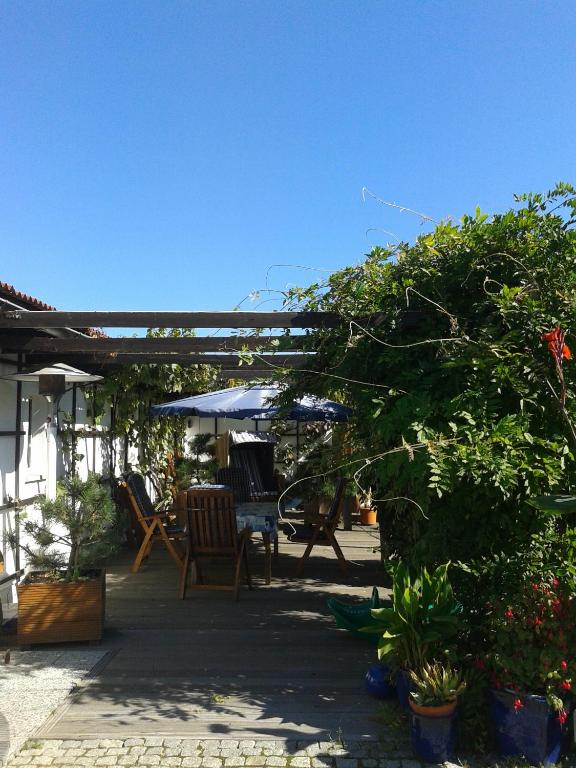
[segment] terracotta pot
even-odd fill
[[[456,709],[457,703],[456,701],[450,702],[437,706],[423,706],[416,704],[410,697],[409,701],[410,709],[416,714],[425,717],[448,717],[452,715]]]
[[[364,507],[360,507],[360,520],[362,525],[375,525],[377,522],[377,511],[373,509]]]
[[[17,586],[18,606],[17,635],[19,644],[28,645],[34,644],[100,640],[102,636],[105,610],[105,571],[97,571],[95,578],[74,582],[59,582],[35,581],[29,577]]]

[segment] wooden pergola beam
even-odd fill
[[[62,354],[59,362],[65,362],[71,357],[79,365],[103,366],[137,364],[165,364],[196,365],[207,364],[215,366],[221,366],[227,369],[238,365],[242,360],[241,356],[234,354],[192,354],[160,353],[78,353]],[[273,375],[275,367],[299,367],[313,360],[315,356],[297,353],[290,354],[258,354],[254,356],[254,364],[262,369],[268,369]],[[35,362],[41,362],[52,358],[43,353],[30,355],[27,359],[28,364]]]
[[[7,334],[0,334],[0,348],[5,351],[14,350],[22,352],[54,354],[69,353],[148,353],[159,352],[174,353],[238,351],[244,348],[251,350],[264,349],[272,344],[283,344],[294,349],[298,349],[298,337],[288,338],[280,336],[269,337],[247,336],[217,337],[166,337],[150,338],[120,337],[102,338],[82,337],[70,338],[34,337],[24,338]]]
[[[335,313],[319,312],[262,312],[228,311],[199,312],[189,311],[30,311],[13,309],[0,312],[0,328],[76,328],[99,327],[105,328],[120,327],[149,328],[307,328],[336,327],[342,324],[342,318]]]

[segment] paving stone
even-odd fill
[[[77,740],[62,740],[61,744],[60,745],[63,749],[78,748],[81,746],[81,741]]]
[[[326,768],[326,766],[333,766],[335,763],[335,758],[325,754],[323,754],[311,758],[313,768]]]
[[[161,757],[158,755],[145,754],[140,756],[137,762],[138,765],[149,766],[159,765],[161,761]]]
[[[291,768],[310,768],[311,764],[310,757],[306,756],[296,756],[291,759],[290,764]]]
[[[224,764],[225,768],[237,768],[245,765],[245,758],[241,756],[236,756],[232,757],[225,757]]]
[[[101,748],[113,748],[118,747],[120,748],[124,746],[123,740],[119,739],[104,739],[100,741],[99,746]],[[81,744],[81,742],[78,743]]]
[[[139,746],[144,745],[145,740],[143,739],[145,738],[129,738],[125,740],[124,741],[124,746],[127,747]]]
[[[362,759],[362,764],[363,768],[377,768],[378,764],[378,760],[377,760],[373,758],[365,758],[367,759]]]
[[[164,748],[161,746],[146,746],[146,749],[145,754],[148,755],[160,755],[160,756],[164,754]]]
[[[143,755],[146,753],[146,747],[142,745],[140,746],[130,747],[130,754],[138,756]]]
[[[261,748],[254,746],[256,747],[241,747],[240,750],[241,755],[248,757],[249,756],[257,756],[261,755]]]
[[[354,758],[350,758],[336,757],[336,768],[358,768],[358,760]]]
[[[241,749],[246,748],[250,748],[255,747],[257,741],[253,740],[240,740],[239,742],[239,746]]]
[[[201,760],[199,764],[204,768],[221,768],[222,764],[222,759],[218,757],[214,757],[210,756],[211,757],[206,757]],[[183,765],[184,767],[184,760]]]
[[[422,768],[422,762],[411,759],[402,759],[401,764],[403,768]],[[386,768],[397,768],[397,766],[390,766],[386,765]],[[394,762],[393,760],[389,762]]]
[[[123,748],[110,748],[106,750],[106,756],[119,756],[123,754],[126,754],[127,751],[125,747]]]
[[[245,764],[247,766],[264,766],[266,763],[266,757],[262,755],[257,756],[247,756]]]
[[[145,740],[145,746],[148,747],[159,747],[163,746],[163,741],[165,740],[161,737],[146,737]]]
[[[93,758],[96,758],[105,756],[106,752],[106,748],[95,748],[93,749],[89,749],[85,752],[85,756]]]
[[[224,758],[235,758],[241,756],[241,751],[239,746],[234,748],[222,748],[220,751],[220,756]]]
[[[131,766],[136,764],[138,760],[138,755],[130,754],[126,754],[118,758],[118,764],[121,765]]]
[[[97,766],[112,766],[116,765],[117,761],[116,756],[103,756],[105,757],[100,757],[96,759],[95,764]]]
[[[275,756],[267,756],[266,759],[265,765],[274,767],[287,766],[288,761],[287,757]]]
[[[182,758],[178,757],[167,757],[162,760],[162,765],[176,767],[178,767],[182,765]]]
[[[164,753],[166,757],[181,757],[182,755],[182,748],[180,747],[167,747],[164,749]]]
[[[205,765],[205,761],[198,757],[192,757],[188,756],[182,758],[181,765],[185,768],[199,768],[204,765]],[[208,757],[207,760],[211,760]],[[221,764],[219,762],[218,766]]]

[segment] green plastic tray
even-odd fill
[[[372,634],[360,632],[361,628],[372,626],[379,623],[371,617],[371,610],[380,607],[380,600],[377,587],[373,587],[371,598],[362,602],[351,605],[340,601],[334,598],[330,598],[327,602],[328,608],[334,617],[338,627],[354,634],[355,636],[373,643],[378,642],[379,636]]]

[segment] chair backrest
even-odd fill
[[[143,518],[149,517],[155,515],[156,511],[146,488],[144,478],[140,473],[130,472],[125,477],[126,488],[133,510],[141,524],[145,525]]]
[[[187,491],[187,517],[189,541],[194,554],[227,555],[236,554],[238,550],[238,539],[236,519],[233,503],[233,495],[232,491],[220,489],[210,489],[192,488]]]
[[[333,532],[336,528],[339,522],[342,506],[341,504],[343,495],[347,482],[346,478],[338,478],[336,485],[335,493],[326,517],[326,523]]]
[[[250,478],[248,472],[243,468],[234,466],[219,468],[216,473],[216,482],[229,486],[233,491],[235,503],[243,503],[252,501],[252,495]]]

